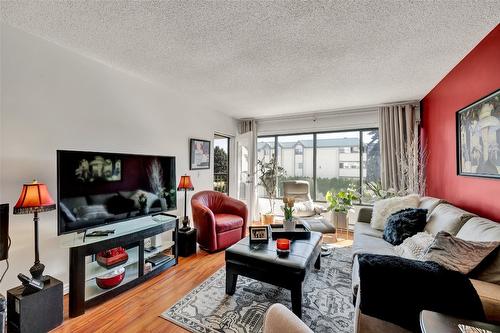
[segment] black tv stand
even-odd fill
[[[82,239],[81,234],[77,234],[74,238],[66,241],[64,245],[70,249],[69,295],[69,317],[76,317],[84,314],[86,308],[99,304],[159,274],[169,268],[177,264],[178,260],[177,241],[178,225],[179,221],[177,217],[169,214],[163,214],[163,221],[153,222],[154,217],[143,217],[139,219],[126,221],[116,225],[115,233],[98,239],[97,237],[89,238],[84,234]],[[96,261],[88,260],[88,257],[92,258],[99,252],[116,247],[124,247],[129,255],[128,261],[121,266],[125,268],[125,279],[117,286],[110,289],[102,289],[97,286],[95,278],[103,275],[117,268],[107,269],[98,265]],[[165,242],[161,245],[157,245],[157,250],[150,252],[145,252],[144,240],[171,231],[171,240]],[[157,254],[167,252],[171,259],[161,263],[145,271],[146,260]],[[139,223],[146,221],[143,227],[134,228],[134,223]],[[128,224],[131,228],[127,229]]]

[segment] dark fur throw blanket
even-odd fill
[[[415,332],[420,332],[419,323],[419,314],[424,309],[442,313],[465,319],[484,321],[485,317],[483,308],[478,294],[467,277],[460,272],[448,270],[434,262],[424,262],[392,256],[365,254],[358,254],[360,282],[360,309],[363,314],[388,321]]]

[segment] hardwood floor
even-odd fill
[[[85,314],[76,318],[68,318],[68,295],[64,299],[64,307],[65,311],[63,324],[51,332],[70,332],[74,333],[95,332],[165,332],[174,333],[187,331],[168,321],[159,317],[160,314],[218,270],[224,266],[224,252],[210,254],[198,249],[197,254],[187,258],[179,258],[179,264],[165,272],[126,292],[109,301],[95,307],[86,310]]]
[[[175,333],[187,331],[168,321],[159,317],[160,314],[218,270],[224,266],[224,252],[211,254],[199,249],[197,254],[187,258],[179,258],[179,264],[165,272],[128,291],[105,303],[86,310],[85,314],[76,318],[68,318],[68,295],[64,297],[64,323],[52,332],[78,333],[93,332],[118,332],[122,333],[133,332],[162,332]],[[339,246],[351,246],[352,233],[346,238],[339,232],[339,238],[325,236],[325,242],[332,243]]]

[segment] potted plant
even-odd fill
[[[274,212],[275,202],[277,187],[278,178],[286,175],[284,168],[278,165],[277,160],[273,154],[268,162],[261,160],[257,160],[257,165],[259,173],[259,185],[263,186],[268,198],[270,205],[270,212],[263,214],[265,224],[272,224],[274,220]]]
[[[293,231],[295,228],[295,220],[294,222],[293,217],[295,198],[291,197],[284,197],[283,200],[284,205],[283,207],[284,215],[284,219],[283,223],[285,231]]]
[[[332,220],[333,224],[337,227],[340,225],[345,226],[346,230],[348,227],[347,213],[353,208],[353,201],[359,199],[359,197],[355,190],[353,185],[351,183],[347,190],[342,190],[336,193],[328,191],[325,198],[329,205],[328,210],[332,212]]]

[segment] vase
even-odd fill
[[[295,230],[295,226],[296,222],[292,217],[292,219],[284,220],[283,222],[284,230],[287,231],[293,231]]]
[[[265,225],[269,225],[274,223],[274,214],[270,213],[266,214],[263,214],[263,222]]]
[[[344,229],[347,233],[348,231],[348,220],[347,213],[343,212],[340,212],[332,211],[332,222],[336,229],[338,230],[339,228]]]

